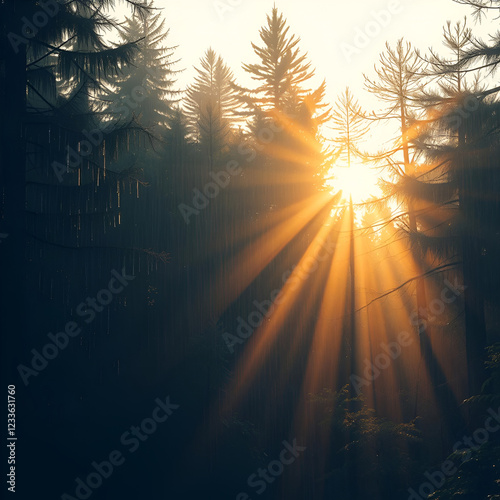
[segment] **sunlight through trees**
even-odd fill
[[[2,121],[0,224],[2,331],[6,346],[2,369],[10,392],[17,383],[23,472],[22,498],[160,498],[254,498],[341,500],[500,499],[499,415],[500,269],[500,108],[498,78],[500,41],[497,33],[481,39],[476,20],[496,20],[500,1],[454,0],[470,7],[471,18],[443,24],[441,45],[418,50],[411,39],[388,40],[369,70],[332,99],[337,82],[318,79],[314,61],[283,9],[269,5],[237,68],[217,46],[202,47],[194,34],[197,58],[192,82],[180,84],[183,64],[171,39],[169,17],[160,0],[122,1],[1,0],[2,35],[0,74]],[[116,451],[123,428],[129,444],[149,440],[133,458]],[[163,407],[170,421],[157,432],[159,411],[146,405],[171,393]],[[239,3],[214,6],[230,15]],[[340,83],[343,68],[331,55]],[[119,462],[127,472],[110,477]],[[391,15],[386,22],[404,22]]]

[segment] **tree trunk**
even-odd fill
[[[468,375],[468,392],[469,396],[480,394],[482,385],[486,378],[485,365],[486,329],[484,296],[482,286],[483,269],[481,263],[481,242],[474,232],[475,224],[472,216],[474,212],[475,198],[472,188],[473,184],[474,167],[470,163],[470,154],[467,150],[467,139],[463,125],[459,132],[459,148],[465,148],[464,153],[459,155],[458,163],[459,175],[459,203],[462,226],[463,279],[465,288],[464,295],[465,332],[466,342],[466,351]]]

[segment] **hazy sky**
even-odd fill
[[[370,73],[386,41],[393,43],[401,36],[423,50],[430,46],[441,49],[442,28],[448,19],[454,22],[468,15],[470,25],[479,32],[491,34],[494,30],[491,21],[476,27],[471,17],[471,9],[457,4],[450,0],[341,0],[319,0],[299,1],[291,0],[156,0],[155,5],[162,8],[170,31],[170,44],[179,46],[175,55],[181,59],[177,69],[186,69],[179,77],[179,86],[183,87],[191,82],[195,73],[193,68],[208,47],[214,48],[232,68],[240,83],[247,83],[240,63],[256,61],[250,42],[259,43],[259,29],[266,21],[266,16],[275,4],[284,13],[292,32],[301,37],[301,49],[307,52],[316,69],[317,82],[327,79],[329,100],[333,99],[348,84],[361,101],[366,101],[368,96],[363,96],[363,85],[362,72]],[[389,12],[389,16],[375,17],[382,11]],[[365,33],[367,38],[363,39],[361,33]]]

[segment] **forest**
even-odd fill
[[[260,29],[247,42],[253,56],[233,68],[220,52],[191,40],[200,55],[189,85],[181,84],[183,64],[171,37],[163,0],[0,0],[1,41],[0,68],[0,196],[2,390],[6,390],[4,485],[6,495],[17,493],[22,500],[150,499],[409,500],[500,500],[500,288],[500,90],[497,71],[500,61],[500,31],[484,36],[484,22],[498,23],[500,0],[445,0],[468,8],[469,15],[457,22],[443,21],[440,43],[423,51],[409,39],[388,39],[371,69],[331,99],[329,82],[318,73],[284,7],[267,2]],[[345,41],[342,45],[346,61],[359,48]],[[239,2],[214,2],[221,13]]]

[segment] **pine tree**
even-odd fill
[[[172,59],[175,47],[169,47],[165,44],[170,30],[165,30],[165,20],[161,18],[161,12],[154,12],[152,1],[147,4],[148,10],[142,18],[138,17],[126,18],[124,25],[120,30],[121,39],[123,43],[136,43],[138,50],[133,60],[133,65],[128,66],[114,83],[116,89],[109,97],[111,104],[109,111],[123,115],[119,110],[130,109],[139,124],[154,133],[159,134],[165,129],[173,104],[177,101],[177,93],[174,89],[176,72],[172,69],[175,63]]]
[[[230,141],[232,129],[238,121],[237,113],[239,106],[238,95],[234,88],[234,77],[232,72],[220,57],[210,47],[200,62],[201,68],[196,68],[197,74],[194,84],[188,87],[184,104],[192,135],[199,143],[208,160],[209,168],[213,168],[215,162],[220,152]]]
[[[448,24],[444,34],[445,45],[451,50],[452,58],[443,59],[431,53],[431,76],[439,80],[439,92],[425,92],[421,100],[427,111],[427,121],[415,143],[429,165],[430,174],[417,182],[408,183],[405,187],[406,194],[416,199],[425,200],[433,208],[429,222],[442,221],[439,227],[444,229],[431,231],[421,239],[425,245],[442,258],[449,258],[459,255],[462,261],[463,277],[465,287],[464,296],[465,331],[469,388],[471,394],[478,392],[485,378],[483,365],[487,340],[486,301],[496,295],[490,277],[498,266],[493,256],[498,252],[499,244],[494,235],[499,223],[498,210],[500,203],[497,192],[500,180],[498,173],[498,100],[493,97],[498,88],[482,90],[478,84],[479,72],[475,70],[475,78],[470,84],[465,77],[472,72],[467,67],[482,59],[490,70],[500,61],[493,48],[487,49],[482,42],[475,40],[465,23],[456,25],[453,31]],[[449,206],[457,208],[450,215]]]
[[[258,87],[251,90],[243,89],[246,102],[266,112],[272,111],[285,113],[292,116],[298,112],[298,108],[308,95],[313,95],[312,90],[305,87],[314,76],[314,71],[311,67],[311,63],[307,61],[307,54],[302,54],[298,46],[300,38],[295,35],[290,35],[286,20],[275,6],[271,14],[267,16],[267,26],[261,27],[260,34],[262,46],[252,43],[252,47],[259,59],[258,63],[244,64],[243,68],[253,80],[259,83]]]
[[[350,168],[353,159],[362,159],[363,155],[359,148],[359,142],[362,140],[369,128],[369,123],[364,120],[365,114],[359,104],[350,91],[347,86],[344,93],[339,96],[331,114],[333,129],[337,134],[333,141],[339,150],[337,161],[340,161],[345,167]]]
[[[96,0],[91,3],[54,1],[42,3],[34,0],[26,1],[6,0],[0,3],[2,72],[0,72],[1,108],[9,120],[2,120],[1,130],[2,142],[1,157],[2,207],[3,231],[9,234],[1,249],[3,256],[9,263],[2,280],[2,304],[8,313],[2,316],[2,331],[19,331],[23,334],[9,337],[12,343],[10,351],[12,364],[17,357],[14,353],[27,333],[23,323],[27,317],[23,310],[26,290],[27,200],[33,201],[37,196],[27,197],[27,172],[30,172],[30,188],[47,191],[37,205],[56,215],[61,209],[61,190],[51,164],[61,149],[87,139],[79,126],[94,109],[94,100],[101,86],[112,80],[123,66],[130,63],[136,48],[134,43],[112,46],[105,42],[104,31],[115,24],[103,13],[116,2],[109,0]],[[60,226],[49,213],[42,226],[36,215],[30,226],[46,236],[53,235]],[[45,22],[34,30],[22,29],[24,19],[42,18],[41,11],[45,11]],[[125,0],[139,16],[147,9],[136,2]],[[98,140],[99,145],[92,149],[101,156],[103,143]],[[77,197],[66,194],[65,201],[77,202]],[[29,239],[31,249],[36,236],[32,234]],[[48,178],[53,183],[52,187],[43,184]],[[72,116],[78,116],[81,120],[73,124]],[[4,369],[16,368],[2,362]],[[75,215],[65,214],[67,222]],[[72,223],[70,227],[75,229],[79,225]],[[62,239],[56,244],[64,244],[66,240]]]
[[[379,155],[379,157],[390,163],[398,174],[404,177],[415,177],[415,171],[414,158],[410,158],[412,148],[410,141],[417,108],[414,103],[423,86],[421,74],[424,64],[410,44],[400,39],[394,49],[387,43],[385,52],[380,55],[379,66],[375,66],[376,79],[372,80],[365,75],[365,86],[367,90],[377,96],[387,107],[379,114],[372,117],[376,120],[389,120],[397,122],[400,133],[395,142],[395,147],[390,151]],[[418,233],[416,211],[412,199],[406,199],[408,220],[407,227],[411,242],[416,242]],[[425,283],[421,280],[417,280],[417,311],[423,310],[426,302]],[[419,268],[423,269],[423,258],[421,250],[414,243],[413,248],[413,256]],[[398,155],[402,155],[402,163],[399,159]]]
[[[314,194],[323,184],[322,175],[326,168],[326,155],[321,138],[320,128],[327,120],[329,113],[323,101],[327,85],[323,82],[315,91],[307,87],[315,72],[307,60],[307,54],[302,54],[299,47],[300,38],[289,33],[290,29],[283,15],[274,7],[267,17],[267,25],[260,29],[261,46],[251,43],[259,62],[251,64],[244,64],[243,68],[258,85],[255,89],[239,88],[242,102],[246,105],[252,139],[259,153],[258,158],[250,168],[256,176],[255,185],[263,185],[262,175],[267,179],[266,186],[262,187],[260,199],[266,199],[267,210],[284,207]]]
[[[407,218],[406,229],[411,243],[412,257],[419,274],[415,277],[416,297],[416,317],[421,355],[431,379],[432,385],[438,396],[437,400],[450,428],[453,429],[461,425],[457,399],[446,384],[446,377],[435,355],[432,344],[432,331],[428,315],[428,301],[425,277],[429,271],[425,257],[426,249],[422,244],[422,207],[414,196],[405,196],[401,184],[412,183],[424,172],[417,163],[417,152],[413,141],[418,134],[420,124],[417,119],[423,114],[418,100],[427,81],[424,77],[426,64],[413,49],[411,45],[400,39],[394,49],[386,43],[387,51],[380,56],[380,66],[375,68],[377,80],[365,79],[367,90],[375,94],[387,107],[379,116],[375,115],[375,119],[392,120],[397,122],[400,133],[393,150],[378,156],[392,166],[398,180],[396,194],[402,198],[406,208],[406,213],[400,216]]]

